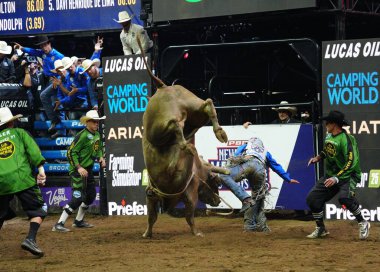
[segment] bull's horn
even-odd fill
[[[230,170],[229,170],[225,168],[214,166],[212,166],[210,170],[215,173],[224,174],[224,175],[228,175],[230,174]]]

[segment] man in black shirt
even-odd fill
[[[16,78],[15,74],[15,70],[13,62],[8,58],[5,56],[10,54],[12,50],[12,47],[7,45],[8,44],[4,41],[0,41],[0,83],[14,83],[14,82]]]

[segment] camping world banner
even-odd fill
[[[106,117],[105,124],[106,160],[107,166],[106,170],[107,190],[108,215],[143,215],[147,214],[147,209],[145,203],[145,187],[147,180],[144,176],[144,170],[145,166],[142,151],[142,135],[143,131],[142,122],[142,118],[148,103],[148,98],[151,94],[151,82],[149,77],[141,55],[118,56],[117,57],[103,58],[103,67],[104,79],[103,84],[104,108]]]
[[[373,221],[380,221],[380,182],[379,137],[380,124],[379,89],[380,59],[380,38],[377,39],[336,41],[324,42],[322,48],[322,90],[323,112],[325,116],[331,110],[338,110],[344,112],[349,123],[348,132],[355,136],[357,140],[359,148],[361,161],[361,167],[363,172],[361,181],[357,186],[357,196],[361,204],[365,219]],[[353,220],[354,218],[348,211],[344,210],[334,201],[326,206],[326,217],[329,219],[349,219]]]

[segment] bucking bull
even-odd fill
[[[213,166],[202,161],[199,157],[197,151],[192,143],[195,134],[197,130],[211,121],[215,135],[220,142],[227,142],[227,135],[218,122],[215,108],[211,99],[202,100],[185,88],[179,85],[167,86],[157,77],[152,74],[143,54],[146,67],[149,74],[158,89],[150,99],[143,117],[143,124],[144,130],[142,143],[144,159],[147,169],[150,183],[146,190],[148,214],[148,225],[143,237],[152,237],[152,228],[157,219],[157,204],[164,199],[165,205],[170,211],[179,201],[183,201],[185,205],[185,216],[193,234],[197,236],[203,235],[194,225],[194,214],[198,199],[212,206],[217,206],[220,202],[218,194],[219,177],[212,172],[228,174],[227,170]]]

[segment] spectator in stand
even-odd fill
[[[101,54],[103,47],[102,49],[103,42],[103,38],[102,38],[98,36],[97,38],[97,42],[96,42],[94,47],[94,51],[90,59],[92,60],[95,59],[101,59]],[[87,58],[79,58],[76,56],[72,56],[71,59],[73,62],[75,66],[82,66],[82,62]]]
[[[90,60],[91,59],[87,59],[83,61],[82,65],[83,69],[84,69],[82,73],[86,72],[88,74],[89,78],[87,82],[88,89],[90,100],[91,106],[92,108],[97,110],[98,108],[98,97],[99,97],[95,90],[96,88],[96,83],[99,78],[103,76],[103,72],[102,68],[99,68],[100,64],[100,59],[96,59]]]
[[[0,83],[14,83],[16,78],[15,72],[15,68],[13,62],[10,58],[6,57],[11,53],[12,47],[8,45],[5,41],[0,41]]]
[[[51,134],[56,132],[55,126],[62,121],[59,116],[59,113],[54,111],[54,102],[56,99],[57,92],[56,89],[53,89],[53,78],[59,76],[51,71],[54,70],[54,61],[60,59],[61,59],[65,56],[56,50],[57,49],[52,48],[51,41],[48,37],[44,35],[45,36],[39,36],[36,44],[35,45],[40,47],[40,49],[35,49],[24,47],[17,43],[15,43],[14,49],[19,49],[24,52],[32,56],[42,57],[43,63],[43,70],[44,78],[43,89],[40,95],[41,101],[48,119],[51,120],[51,125],[48,130]]]
[[[65,57],[61,60],[57,60],[55,63],[55,71],[61,76],[58,78],[54,78],[53,82],[53,86],[57,89],[57,99],[54,110],[57,111],[61,109],[67,110],[71,110],[74,108],[88,108],[87,97],[87,84],[88,76],[79,73],[83,71],[83,67],[76,67],[73,63],[72,59],[68,57]],[[75,119],[79,118],[77,114],[82,115],[82,112],[74,111],[69,112],[69,119]],[[50,137],[56,138],[66,133],[63,131],[58,131]],[[69,131],[70,133],[74,133],[74,131]]]
[[[83,61],[81,66],[82,66],[84,70],[82,73],[87,72],[87,74],[89,78],[87,82],[90,106],[93,109],[97,110],[98,108],[98,97],[99,97],[96,91],[96,82],[97,82],[99,78],[103,76],[102,68],[99,68],[101,63],[100,61],[103,42],[103,38],[98,37],[97,42],[94,48],[94,52],[90,59],[88,59]]]
[[[281,101],[279,104],[284,105],[277,108],[271,108],[274,110],[279,113],[278,114],[278,118],[272,121],[271,124],[282,124],[297,123],[301,123],[300,121],[292,117],[297,113],[297,109],[296,107],[288,106],[289,103],[286,101]],[[252,125],[252,123],[248,121],[243,124],[244,128],[248,128],[249,125]]]
[[[278,118],[271,122],[271,124],[281,124],[296,123],[300,123],[300,121],[292,117],[297,113],[297,109],[296,107],[288,106],[289,103],[286,101],[281,101],[280,104],[283,105],[277,108],[271,108],[274,110],[277,112],[278,112]]]
[[[27,91],[31,107],[33,108],[37,108],[41,106],[42,106],[42,104],[40,100],[40,94],[39,92],[41,89],[42,74],[38,69],[38,63],[34,62],[32,62],[28,65],[26,65],[25,74],[23,85],[28,88],[28,91]],[[29,77],[30,79],[30,83],[25,83],[29,81]]]
[[[58,68],[58,70],[61,75],[61,79],[54,79],[55,85],[59,86],[60,94],[61,92],[60,99],[56,101],[55,111],[61,105],[66,109],[70,109],[78,107],[83,108],[88,108],[87,97],[88,91],[87,86],[87,82],[88,78],[87,74],[83,73],[84,69],[81,67],[76,67],[72,59],[68,57],[63,57],[62,62],[63,68]],[[62,70],[67,70],[67,73],[62,72]],[[66,95],[64,98],[63,94]]]
[[[121,24],[123,28],[120,34],[120,38],[123,48],[124,55],[141,54],[141,52],[136,39],[137,35],[140,35],[141,44],[145,52],[148,52],[153,46],[153,42],[150,40],[148,35],[143,27],[139,25],[131,23],[132,18],[127,11],[121,11],[118,15],[118,20],[114,19],[117,23]]]

